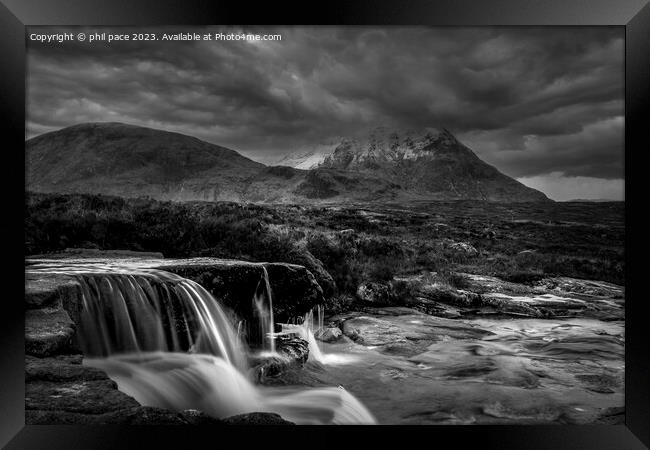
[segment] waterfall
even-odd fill
[[[262,276],[255,290],[252,302],[252,311],[258,327],[256,331],[257,338],[262,344],[262,349],[271,353],[275,353],[274,323],[272,293],[268,273],[266,267],[262,266]]]
[[[285,324],[281,324],[281,331],[277,334],[295,334],[309,343],[309,360],[327,365],[342,364],[347,364],[352,362],[356,359],[354,356],[335,353],[324,353],[322,350],[315,337],[319,330],[324,330],[324,309],[321,304],[311,310],[302,318],[302,322],[298,324],[293,323]]]
[[[321,363],[325,363],[325,358],[315,338],[315,333],[319,330],[323,328],[323,309],[321,305],[318,305],[317,307],[311,310],[302,318],[302,322],[298,324],[281,324],[281,329],[280,334],[296,334],[302,339],[308,342],[309,350],[309,359]],[[316,310],[316,320],[314,320],[314,310]]]
[[[247,353],[240,337],[244,322],[229,316],[216,299],[199,284],[168,272],[123,264],[61,263],[31,265],[28,271],[77,277],[81,286],[82,300],[78,338],[85,355],[83,364],[103,370],[117,383],[119,389],[135,398],[141,405],[162,407],[173,410],[196,409],[217,418],[251,412],[274,412],[291,421],[300,424],[373,424],[375,420],[371,413],[350,393],[339,387],[273,389],[255,385],[244,375],[247,371]],[[253,309],[266,350],[274,351],[272,299],[268,273],[264,270],[253,299]],[[315,358],[320,358],[318,347],[311,332],[310,349],[315,349]],[[322,327],[322,309],[318,309],[317,323]],[[311,330],[315,326],[312,312],[308,314]]]
[[[242,345],[225,311],[203,287],[192,281],[163,271],[149,270],[135,274],[111,273],[76,275],[81,285],[83,303],[79,335],[81,348],[87,356],[109,356],[121,353],[160,351],[202,353],[218,356],[240,369],[245,367]]]
[[[298,424],[374,424],[375,420],[371,413],[351,394],[340,387],[276,389],[255,386],[239,371],[222,359],[214,356],[182,353],[156,353],[125,355],[101,359],[85,359],[84,364],[104,370],[116,382],[121,390],[135,398],[140,404],[176,410],[196,409],[214,417],[221,418],[249,412],[276,412],[285,419]]]

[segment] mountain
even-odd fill
[[[26,187],[29,191],[64,193],[95,193],[130,197],[145,196],[163,200],[186,201],[192,200],[282,203],[395,202],[418,200],[478,199],[498,201],[549,201],[541,192],[526,187],[483,162],[446,130],[439,131],[431,129],[419,134],[407,133],[399,134],[378,128],[361,141],[344,139],[337,144],[317,146],[302,158],[286,159],[299,167],[285,165],[269,166],[253,161],[230,149],[202,141],[186,135],[119,123],[88,123],[73,126],[41,135],[26,141]]]
[[[306,161],[315,162],[309,169],[329,169],[371,175],[400,186],[400,188],[416,195],[434,199],[473,199],[499,201],[548,201],[547,197],[542,193],[526,186],[500,172],[494,167],[484,162],[447,130],[430,128],[420,131],[399,132],[382,127],[372,130],[364,139],[344,139],[330,150],[313,153],[299,161],[303,167]],[[291,161],[291,157],[286,157],[284,161]]]
[[[327,144],[320,144],[311,148],[310,150],[297,152],[298,153],[290,153],[278,159],[275,165],[287,166],[299,169],[306,170],[314,169],[320,166],[328,155],[332,153],[338,145],[338,143],[331,143]]]

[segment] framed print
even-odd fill
[[[645,147],[649,71],[650,9],[646,2],[410,2],[333,2],[311,6],[217,2],[5,2],[2,7],[3,95],[8,160],[5,181],[7,255],[2,397],[2,444],[10,449],[150,447],[274,443],[346,442],[351,438],[393,438],[499,448],[647,448],[649,437],[643,249],[645,217],[632,185],[645,166],[633,162]]]

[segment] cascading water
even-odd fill
[[[86,356],[84,364],[104,370],[117,383],[119,388],[144,405],[162,407],[173,410],[196,409],[218,418],[249,412],[276,412],[286,419],[301,424],[373,424],[375,420],[370,412],[353,396],[342,388],[274,389],[256,386],[245,377],[247,354],[239,336],[241,325],[235,330],[235,318],[229,316],[214,297],[197,283],[164,271],[118,265],[80,264],[33,265],[27,270],[44,273],[56,273],[76,276],[82,287],[82,306],[79,332],[80,342]],[[263,336],[267,337],[267,350],[274,351],[272,301],[268,274],[264,269],[263,284],[256,291],[254,302]],[[320,353],[311,333],[310,347],[316,349],[316,359]],[[258,298],[259,290],[264,295]]]
[[[275,353],[274,323],[273,312],[272,292],[268,274],[266,267],[262,266],[262,276],[255,290],[252,307],[254,317],[258,327],[259,337],[263,344],[262,349],[270,353]]]
[[[348,363],[354,361],[354,356],[350,355],[334,354],[325,354],[321,349],[315,337],[316,333],[324,329],[324,310],[322,305],[318,305],[310,311],[302,318],[302,322],[298,324],[281,324],[281,332],[278,334],[295,334],[309,343],[309,360],[317,362],[321,364],[335,364]]]
[[[230,319],[221,307],[204,288],[194,282],[170,273],[156,270],[141,270],[138,274],[110,273],[76,275],[82,287],[83,307],[81,311],[80,345],[87,356],[107,356],[122,353],[155,351],[204,353],[219,356],[240,370],[245,368],[245,360],[241,343],[230,324]]]

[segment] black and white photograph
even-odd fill
[[[26,26],[25,177],[25,423],[29,425],[622,425],[625,420],[626,257],[625,252],[625,28],[613,26],[213,26]]]

